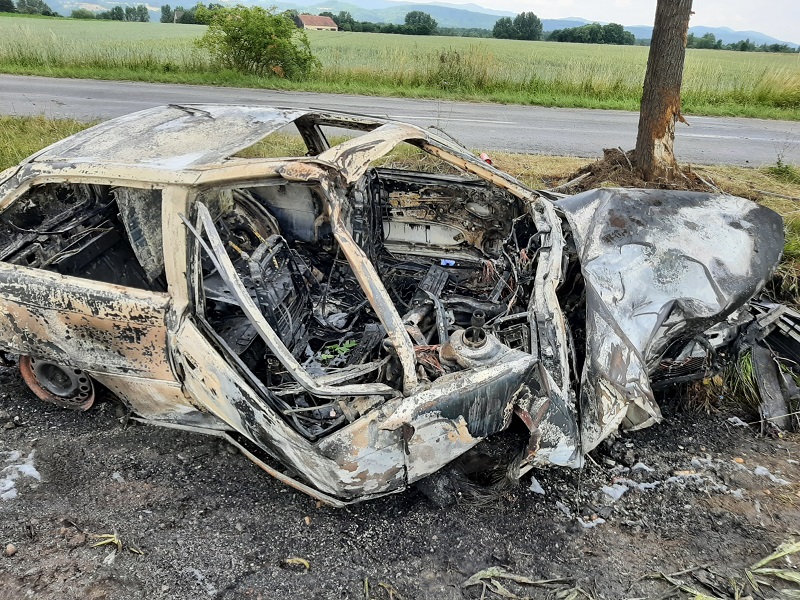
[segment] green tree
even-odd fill
[[[416,35],[434,35],[438,28],[438,22],[429,14],[422,11],[411,11],[405,15],[405,26],[409,29],[409,33]]]
[[[612,23],[602,26],[595,23],[573,28],[569,28],[553,31],[546,37],[550,41],[563,42],[605,44],[632,45],[636,43],[635,37],[632,33],[625,31],[622,25]]]
[[[596,22],[585,26],[585,28],[581,28],[585,39],[580,40],[584,43],[599,44],[604,44],[604,34],[602,26]]]
[[[149,12],[146,5],[142,4],[136,5],[136,20],[139,22],[150,22],[150,17]]]
[[[510,17],[502,17],[496,21],[492,31],[492,37],[500,39],[514,39],[514,28],[512,20]]]
[[[17,10],[13,0],[0,0],[0,12],[14,13]]]
[[[34,14],[51,15],[55,14],[43,0],[18,0],[17,5],[17,12],[24,14]]]
[[[135,7],[129,6],[124,7],[125,21],[132,22],[136,20],[136,12]]]
[[[174,20],[174,12],[171,8],[169,4],[161,5],[161,14],[160,23],[172,23]]]
[[[623,45],[633,45],[635,42],[635,37],[632,33],[625,31],[624,27],[620,24],[612,23],[602,26],[604,43],[608,44]]]
[[[735,50],[742,51],[751,52],[756,50],[756,45],[747,38],[746,40],[741,40],[733,44]]]
[[[268,10],[258,6],[246,7],[240,5],[230,8],[224,8],[216,11],[206,32],[197,42],[198,46],[209,51],[218,64],[240,71],[263,75],[271,75],[296,79],[307,76],[320,64],[312,53],[306,33],[297,27],[290,17],[282,13],[276,14],[273,9]]]
[[[341,28],[349,24],[352,29],[356,22],[349,11],[340,11],[336,16],[332,17],[334,21]]]
[[[94,19],[96,15],[92,11],[85,9],[77,9],[72,11],[70,17],[76,19]]]
[[[177,6],[174,11],[175,17],[176,22],[182,24],[196,24],[196,6],[191,8],[187,9],[182,6]]]
[[[197,23],[207,25],[212,21],[214,13],[222,6],[217,4],[211,4],[207,7],[202,3],[198,3],[194,9],[194,17]]]
[[[702,49],[711,49],[715,48],[716,44],[716,39],[714,34],[709,32],[705,34],[700,38],[696,41],[696,45],[694,47]]]
[[[532,12],[522,12],[515,17],[513,21],[514,35],[514,39],[529,40],[537,40],[541,39],[543,26],[539,18]]]

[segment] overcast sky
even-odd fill
[[[784,41],[800,43],[800,0],[693,0],[694,13],[689,24],[717,27],[725,26],[735,30],[749,30],[758,31]],[[656,0],[471,0],[475,4],[489,8],[514,12],[533,11],[541,18],[583,17],[589,20],[616,22],[626,25],[653,25]],[[465,4],[470,0],[445,0],[452,3]]]

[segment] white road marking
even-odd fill
[[[417,119],[429,121],[448,122],[460,122],[477,123],[496,124],[517,125],[516,122],[489,120],[472,119],[464,118],[438,117],[419,115],[391,115],[387,118],[398,120],[407,119]]]

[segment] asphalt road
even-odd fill
[[[438,126],[470,148],[489,151],[503,150],[516,152],[591,157],[600,155],[603,148],[618,147],[629,149],[634,147],[638,114],[634,112],[551,108],[490,104],[232,88],[0,75],[0,114],[32,115],[43,114],[49,117],[69,117],[81,120],[107,119],[153,106],[171,103],[236,103],[271,104],[284,107],[314,107],[345,110],[395,118],[425,127]],[[800,122],[687,116],[690,127],[678,123],[675,146],[679,161],[700,164],[726,164],[757,166],[775,163],[778,158],[790,163],[800,163]]]

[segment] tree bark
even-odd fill
[[[671,180],[678,171],[673,149],[675,122],[682,119],[680,110],[681,106],[680,96],[689,19],[692,12],[692,0],[658,0],[644,84],[635,154],[636,164],[645,181]]]

